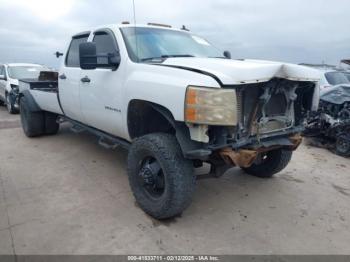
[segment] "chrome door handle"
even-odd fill
[[[86,83],[90,83],[91,81],[89,77],[86,76],[82,78],[81,81],[81,82]]]
[[[62,80],[68,79],[67,78],[65,74],[64,74],[63,74],[58,77]]]

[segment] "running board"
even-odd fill
[[[100,137],[98,143],[101,146],[107,149],[111,149],[113,150],[120,146],[120,144],[118,143],[116,143],[112,141],[107,140],[105,137]]]
[[[95,135],[99,138],[98,143],[98,144],[107,149],[115,149],[120,146],[121,147],[128,150],[130,148],[131,144],[131,143],[123,139],[106,133],[102,131],[86,125],[66,117],[60,117],[60,121],[65,122],[69,122],[73,125],[70,129],[75,133],[79,133],[87,131],[88,132]]]
[[[85,131],[86,129],[81,126],[74,124],[70,129],[71,131],[77,134],[78,134]]]

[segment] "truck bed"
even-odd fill
[[[58,88],[58,80],[49,80],[27,79],[21,79],[19,82],[19,88],[21,93],[25,90],[28,90],[34,98],[38,105],[42,110],[52,112],[58,114],[63,114],[60,106]]]

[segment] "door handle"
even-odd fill
[[[68,79],[67,78],[65,74],[64,74],[63,74],[58,77],[62,80]]]
[[[81,81],[81,82],[86,83],[90,83],[91,81],[89,77],[86,76],[82,78]]]

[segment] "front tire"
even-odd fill
[[[10,95],[8,94],[6,94],[6,104],[7,110],[10,114],[14,114],[18,113],[18,111],[15,107],[13,103],[11,102]]]
[[[164,219],[173,217],[180,214],[190,205],[195,188],[195,184],[196,180],[193,171],[193,165],[192,161],[185,159],[175,136],[163,133],[151,134],[136,139],[131,146],[128,157],[128,173],[130,185],[136,200],[140,207],[149,215],[157,219]]]
[[[290,161],[292,157],[292,151],[289,150],[279,149],[274,150],[259,154],[257,161],[247,168],[242,168],[245,172],[251,175],[262,178],[269,178],[283,170],[287,166]]]
[[[341,133],[337,138],[335,146],[336,148],[336,153],[341,156],[348,157],[350,156],[350,135],[345,133]]]

